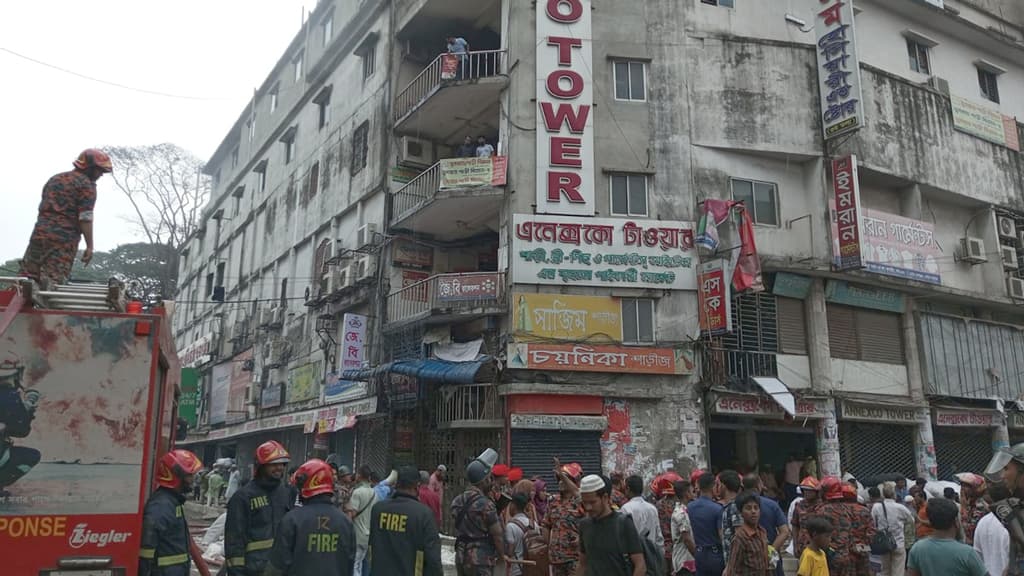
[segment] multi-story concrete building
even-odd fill
[[[204,230],[183,258],[179,337],[189,361],[209,350],[205,419],[194,439],[239,455],[271,430],[297,451],[318,449],[382,467],[401,462],[459,465],[489,445],[529,475],[546,473],[554,456],[581,461],[586,470],[634,470],[648,475],[666,467],[783,465],[794,456],[814,456],[823,472],[948,474],[982,466],[992,447],[1010,440],[1024,420],[1014,401],[1020,396],[1024,284],[1018,270],[1024,239],[1024,179],[1016,118],[1024,115],[1024,11],[1014,3],[978,0],[818,1],[683,0],[600,4],[585,1],[399,0],[348,7],[322,1],[207,167],[217,183]],[[696,223],[715,204],[707,200],[741,201],[752,224],[764,291],[712,292],[715,265],[721,287],[750,246],[727,218],[717,250],[696,249],[711,238]]]

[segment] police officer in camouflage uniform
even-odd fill
[[[496,453],[489,449],[485,453],[468,464],[466,468],[466,477],[471,486],[463,493],[455,498],[450,506],[454,517],[457,534],[455,549],[456,555],[456,568],[459,576],[492,576],[498,558],[507,559],[504,541],[504,533],[494,502],[489,496],[492,485],[492,468]]]

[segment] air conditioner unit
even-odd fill
[[[933,75],[929,78],[927,83],[929,87],[943,94],[948,95],[950,94],[950,89],[948,80],[938,76]]]
[[[260,327],[266,327],[271,325],[274,323],[275,313],[275,308],[265,308],[261,310],[260,309],[259,324]]]
[[[404,136],[400,138],[399,159],[399,164],[405,166],[427,168],[434,164],[433,143],[430,141],[410,136]]]
[[[982,239],[974,237],[964,237],[960,239],[961,249],[960,259],[971,264],[977,264],[987,262],[987,258],[985,254],[984,243]]]
[[[1018,268],[1017,251],[1015,247],[1002,245],[1000,247],[1002,263],[1005,270],[1017,270]]]
[[[1006,286],[1008,295],[1013,299],[1024,299],[1024,279],[1011,276],[1006,276]]]
[[[374,240],[374,235],[377,231],[377,225],[374,223],[367,223],[357,229],[357,247],[363,247],[372,244]]]
[[[372,278],[376,271],[375,269],[376,261],[373,256],[366,256],[358,260],[356,264],[357,270],[356,280],[361,281],[367,279]]]
[[[278,368],[284,365],[287,361],[288,349],[288,342],[282,339],[280,340],[273,340],[267,341],[264,345],[264,355],[263,366],[269,368]]]
[[[997,222],[999,237],[1015,239],[1017,238],[1015,221],[1011,217],[1005,216],[999,216]]]
[[[337,282],[339,290],[351,287],[353,285],[355,276],[354,271],[355,265],[351,264],[350,265],[339,269],[337,274],[338,278]]]

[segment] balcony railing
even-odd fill
[[[388,295],[388,322],[393,323],[400,322],[428,316],[434,313],[443,314],[471,314],[483,308],[503,307],[506,303],[503,273],[493,272],[475,272],[458,274],[439,274],[402,288]]]
[[[435,197],[440,186],[441,170],[441,165],[439,161],[415,177],[393,195],[392,202],[392,213],[393,221],[398,221],[428,202]]]
[[[410,112],[442,84],[451,81],[467,80],[498,76],[502,69],[502,62],[505,50],[488,50],[457,54],[444,53],[438,56],[397,95],[394,110],[394,120],[398,121]]]
[[[703,359],[703,380],[710,385],[727,386],[734,389],[742,390],[750,386],[749,378],[753,376],[778,376],[777,357],[775,353],[763,352],[741,351],[710,348],[704,350]]]
[[[504,418],[500,396],[496,386],[492,384],[473,384],[467,385],[444,386],[437,391],[436,409],[437,419],[439,427],[481,427],[500,426]]]

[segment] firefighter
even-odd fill
[[[228,503],[225,530],[225,562],[228,576],[260,576],[267,566],[277,527],[284,516],[294,506],[289,487],[283,480],[290,457],[286,449],[277,441],[267,441],[256,449],[253,479],[245,486],[237,491]]]
[[[420,473],[415,467],[407,466],[398,469],[396,490],[393,497],[375,504],[372,508],[369,548],[371,576],[443,576],[440,541],[436,522],[430,509],[418,500]]]
[[[40,460],[41,454],[37,449],[21,446],[15,446],[11,438],[26,438],[31,432],[31,426],[41,395],[37,390],[27,390],[21,385],[25,368],[19,361],[7,360],[0,364],[0,498],[9,495],[5,489],[29,472]]]
[[[147,501],[144,511],[138,571],[139,576],[189,576],[191,572],[189,549],[191,539],[184,511],[184,504],[193,487],[194,476],[202,467],[202,463],[192,452],[178,449],[164,454],[158,463],[156,478],[157,489]]]
[[[332,468],[322,460],[312,459],[298,468],[292,478],[292,482],[299,490],[299,497],[302,504],[285,515],[275,537],[266,576],[301,576],[315,574],[319,576],[352,576],[355,553],[355,531],[351,520],[333,504],[334,476]]]

